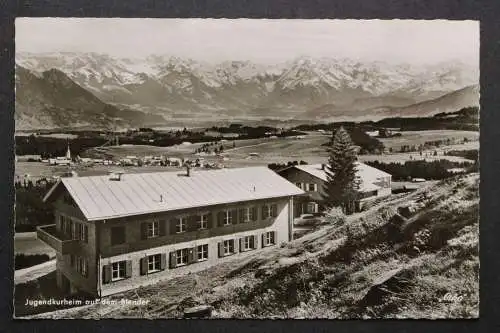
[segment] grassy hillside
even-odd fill
[[[207,270],[114,296],[110,299],[148,299],[148,305],[100,305],[45,314],[38,317],[63,318],[143,317],[148,318],[181,317],[185,308],[206,303],[213,307],[212,317],[221,318],[425,318],[477,317],[479,297],[478,280],[479,269],[478,248],[478,174],[470,174],[427,185],[410,194],[394,195],[373,205],[369,210],[347,217],[333,213],[326,216],[322,227],[284,246],[260,250],[247,257],[236,257],[234,261],[213,267]]]

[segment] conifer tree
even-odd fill
[[[355,208],[355,201],[357,200],[360,183],[359,179],[356,175],[356,166],[357,156],[356,149],[347,131],[341,126],[332,136],[332,141],[329,148],[329,157],[328,164],[325,165],[325,170],[327,175],[327,179],[324,190],[324,205],[329,208],[336,207],[341,207],[343,211],[347,214],[354,212]]]

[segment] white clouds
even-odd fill
[[[344,57],[368,60],[385,60],[393,62],[430,63],[458,59],[475,65],[479,64],[479,23],[472,21],[421,21],[399,20],[386,21],[378,20],[363,21],[357,20],[261,20],[240,19],[236,20],[220,19],[111,19],[87,18],[83,19],[39,18],[21,18],[16,20],[16,46],[19,51],[40,52],[69,51],[96,52],[128,57],[142,57],[151,54],[168,54],[208,61],[245,60],[264,62],[284,61],[302,55],[317,57]]]

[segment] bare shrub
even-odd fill
[[[344,225],[345,221],[346,221],[346,217],[341,208],[336,207],[329,210],[325,213],[324,222],[326,224],[340,226]]]

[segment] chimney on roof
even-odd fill
[[[191,168],[189,164],[186,164],[186,176],[189,177],[190,177],[190,170]]]
[[[109,180],[116,181],[120,181],[123,174],[123,171],[111,171],[109,175]]]
[[[325,164],[321,164],[321,170],[325,170],[325,166],[327,166]]]

